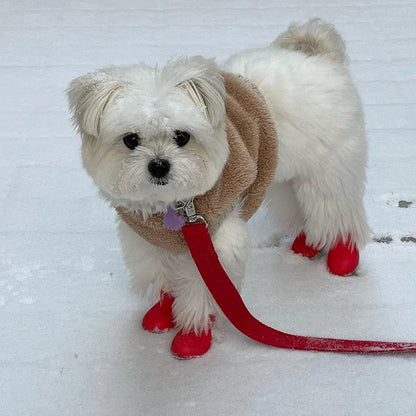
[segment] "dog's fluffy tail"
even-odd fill
[[[325,56],[336,62],[342,63],[346,63],[345,45],[343,39],[337,31],[334,26],[320,19],[316,18],[310,20],[303,25],[292,23],[289,27],[287,31],[278,36],[276,40],[272,43],[272,46],[285,49],[302,52],[310,56],[317,55]]]

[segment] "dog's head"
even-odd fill
[[[82,76],[72,81],[68,90],[69,103],[75,124],[82,137],[82,156],[84,166],[104,195],[116,204],[129,208],[159,210],[176,201],[202,194],[209,190],[219,178],[228,157],[228,146],[225,129],[225,91],[223,77],[214,62],[200,57],[194,57],[171,62],[161,69],[140,65],[108,68]]]

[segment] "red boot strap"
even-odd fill
[[[292,349],[340,352],[369,353],[416,352],[416,343],[382,342],[347,340],[291,335],[267,326],[253,317],[246,307],[238,292],[221,265],[205,224],[186,225],[181,229],[195,263],[207,287],[220,308],[232,324],[241,332],[250,338],[261,343],[276,347]]]

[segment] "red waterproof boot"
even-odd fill
[[[171,351],[176,357],[184,359],[188,359],[197,357],[202,355],[206,353],[210,348],[212,339],[211,330],[209,329],[208,331],[198,335],[192,331],[186,334],[181,331],[177,334],[173,340],[171,347]]]
[[[355,270],[359,263],[359,252],[355,244],[351,245],[349,237],[345,243],[341,241],[337,243],[334,247],[330,249],[328,253],[327,264],[329,271],[333,274],[343,276],[351,275]]]
[[[314,247],[306,245],[306,235],[302,232],[297,236],[292,245],[292,250],[295,254],[299,254],[305,257],[310,258],[311,258],[317,255],[321,250],[315,249]]]
[[[161,292],[160,301],[153,306],[145,315],[142,321],[143,328],[149,331],[157,333],[161,332],[165,332],[175,327],[174,317],[172,311],[172,305],[175,298],[171,295],[167,293]]]
[[[185,359],[189,359],[197,357],[202,355],[206,353],[210,348],[212,339],[211,328],[210,328],[205,332],[200,333],[202,334],[197,334],[192,331],[186,334],[181,330],[175,337],[172,342],[171,348],[171,352],[178,358]],[[211,315],[211,327],[215,321],[215,316]]]

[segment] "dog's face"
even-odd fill
[[[70,85],[68,92],[70,106],[75,124],[82,135],[82,154],[84,166],[104,195],[116,205],[145,210],[162,210],[169,204],[204,193],[214,185],[222,171],[228,156],[228,146],[225,129],[225,92],[223,79],[218,69],[212,61],[197,57],[176,61],[159,70],[142,65],[126,67],[113,67],[75,79]]]

